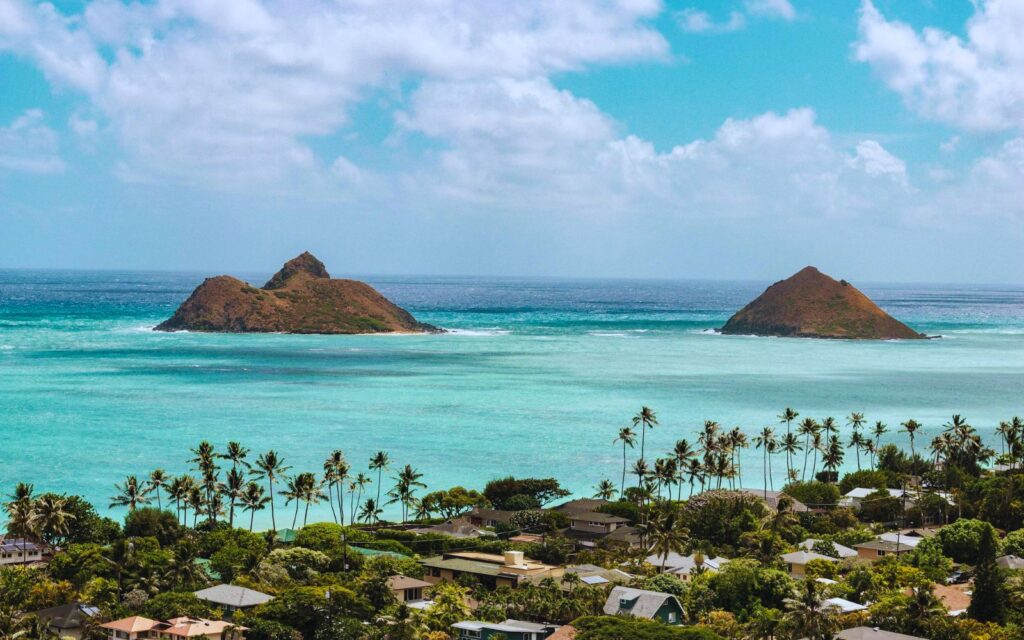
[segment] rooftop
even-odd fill
[[[874,627],[854,627],[841,631],[835,636],[836,640],[927,640],[927,639],[914,636],[886,631]]]
[[[670,600],[675,602],[682,609],[674,595],[658,592],[638,589],[621,586],[616,586],[611,590],[602,611],[607,615],[617,615],[621,613],[627,613],[635,617],[652,618],[665,603]],[[627,609],[623,609],[622,602],[633,602],[632,606]]]
[[[554,625],[547,625],[511,619],[508,619],[500,623],[493,623],[477,621],[464,621],[453,624],[453,628],[475,631],[486,629],[503,633],[534,633],[543,632],[554,627]]]
[[[833,542],[831,542],[833,548],[839,557],[840,558],[856,557],[858,555],[855,549]],[[811,538],[807,538],[798,545],[802,550],[812,551],[815,544],[821,542],[821,540]]]
[[[737,491],[761,499],[768,506],[774,510],[778,509],[779,500],[782,495],[787,495],[792,502],[792,511],[797,513],[810,511],[810,508],[803,503],[790,496],[780,491],[774,491],[770,490],[766,492],[762,489],[750,488],[741,488]]]
[[[225,584],[221,584],[194,592],[197,598],[222,605],[237,608],[247,608],[256,606],[270,601],[274,598],[267,594],[240,586]]]
[[[858,549],[873,549],[881,551],[896,553],[902,553],[911,551],[914,547],[909,544],[898,543],[887,540],[879,539],[854,545]]]
[[[606,513],[593,511],[576,511],[570,513],[570,517],[573,521],[578,520],[589,522],[594,522],[603,524],[622,523],[626,523],[630,521],[626,518]]]
[[[425,581],[400,574],[389,576],[387,580],[389,588],[394,591],[399,590],[422,588],[426,588],[434,585]]]

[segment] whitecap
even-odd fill
[[[447,329],[446,332],[451,335],[474,336],[478,337],[485,336],[494,336],[507,335],[511,333],[511,330],[496,328],[482,328],[478,329]]]

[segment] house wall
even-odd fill
[[[802,577],[806,575],[806,565],[801,564],[789,563],[789,569],[791,576],[798,577]]]
[[[570,526],[574,530],[590,533],[607,534],[614,530],[614,524],[591,523],[584,520],[575,520],[571,520]]]
[[[654,617],[667,624],[682,624],[683,614],[681,607],[676,604],[674,600],[667,600],[658,611]]]

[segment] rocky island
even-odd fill
[[[890,316],[854,286],[843,280],[837,281],[812,266],[808,266],[787,279],[777,282],[731,317],[719,331],[724,334],[849,339],[922,339],[927,337]]]
[[[175,312],[173,316],[154,328],[159,331],[181,331],[248,333],[346,334],[383,333],[420,333],[441,331],[435,327],[418,322],[411,314],[391,302],[368,284],[354,280],[331,278],[322,262],[306,251],[288,262],[260,289],[234,277],[223,275],[205,279]]]

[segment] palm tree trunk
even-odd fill
[[[272,531],[276,533],[276,521],[274,501],[273,482],[268,477],[270,500],[270,504],[272,516]]]
[[[251,510],[249,531],[252,532],[254,524],[254,519],[255,509]]]
[[[620,497],[624,496],[624,487],[626,474],[627,464],[627,459],[626,444],[624,441],[623,446],[623,460],[622,475],[622,479],[620,487]]]

